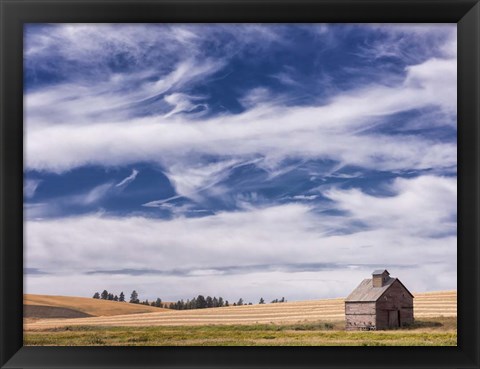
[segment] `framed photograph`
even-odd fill
[[[0,368],[98,368],[102,367],[169,368],[229,367],[422,368],[430,367],[479,368],[479,153],[480,6],[476,0],[382,1],[164,1],[0,1],[1,7],[1,236]]]

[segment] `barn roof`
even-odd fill
[[[378,269],[376,270],[371,274],[376,275],[381,275],[385,272],[387,272],[389,275],[389,272],[385,269]]]
[[[373,287],[372,279],[364,279],[356,289],[350,293],[350,295],[344,301],[351,302],[373,302],[377,301],[390,286],[397,280],[403,285],[397,278],[389,278],[382,287]],[[405,288],[410,295],[411,293]]]

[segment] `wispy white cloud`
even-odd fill
[[[203,195],[210,190],[230,173],[230,169],[239,164],[239,160],[227,160],[211,163],[200,163],[197,165],[186,165],[182,162],[176,163],[169,165],[167,175],[177,194],[181,196],[197,200],[201,200]],[[144,205],[150,207],[178,198],[177,196],[157,202],[154,201]]]
[[[142,204],[142,206],[147,207],[157,207],[166,209],[170,209],[174,206],[168,203],[170,202],[170,201],[182,198],[184,196],[180,195],[176,195],[176,196],[169,197],[165,199],[152,201]]]
[[[84,192],[68,195],[59,196],[52,200],[51,199],[40,202],[32,202],[24,203],[24,219],[27,220],[34,219],[55,218],[62,215],[65,211],[65,209],[69,209],[72,207],[78,207],[78,206],[86,208],[98,206],[105,198],[115,193],[115,186],[113,182],[108,182],[96,186]]]
[[[131,174],[115,185],[116,187],[120,187],[125,186],[134,181],[139,173],[139,171],[135,169],[133,169]]]
[[[347,211],[351,220],[363,222],[370,227],[380,229],[386,227],[385,221],[388,221],[388,227],[400,230],[407,229],[412,233],[435,237],[440,234],[451,234],[456,232],[456,219],[457,183],[456,178],[429,176],[423,176],[411,179],[398,178],[384,189],[393,192],[395,196],[378,197],[367,194],[357,189],[342,190],[338,189],[331,189],[322,193],[326,196],[335,201],[335,209]],[[411,212],[417,212],[413,217]]]
[[[85,194],[70,197],[67,201],[75,204],[86,205],[91,205],[99,201],[104,198],[113,186],[113,183],[107,183],[96,186]]]
[[[41,182],[41,180],[38,180],[28,179],[24,181],[24,187],[23,189],[24,195],[27,199],[30,198],[34,197],[36,191]]]
[[[221,69],[224,65],[224,61],[222,60],[209,59],[203,60],[188,59],[180,62],[176,67],[176,69],[167,75],[154,82],[150,83],[145,86],[145,91],[150,93],[152,95],[144,97],[147,99],[169,91],[174,87],[179,88],[183,87],[187,84],[193,85],[192,84],[211,75]],[[173,99],[170,94],[170,101],[174,100]]]
[[[242,105],[247,108],[251,108],[260,105],[265,104],[269,104],[273,105],[274,104],[272,92],[268,89],[264,87],[258,87],[249,91],[239,100]]]
[[[208,110],[208,106],[205,104],[198,104],[193,102],[196,100],[201,99],[201,97],[190,96],[185,94],[179,93],[173,93],[173,94],[165,96],[164,99],[167,103],[174,107],[168,113],[164,115],[164,118],[167,118],[175,114],[186,112],[190,112],[198,108],[202,108],[202,112],[206,112]]]
[[[176,92],[191,87],[219,70],[224,63],[220,60],[198,60],[191,59],[178,63],[173,70],[154,81],[150,81],[155,74],[152,70],[127,76],[121,75],[114,75],[106,81],[97,81],[93,86],[89,83],[84,81],[74,83],[68,82],[52,86],[45,90],[41,89],[27,93],[24,98],[25,106],[25,122],[29,130],[53,125],[72,126],[80,126],[116,120],[123,121],[129,120],[141,106],[150,100],[168,93],[164,98],[166,102],[163,106],[155,106],[159,114],[172,115],[171,105],[177,105],[178,112],[195,108],[195,106],[190,107],[187,103],[188,95]],[[133,89],[125,89],[125,84],[135,78],[141,79],[141,85]]]
[[[313,200],[317,198],[319,196],[317,195],[296,195],[291,198],[294,200]]]
[[[378,37],[371,39],[365,41],[362,51],[362,56],[370,60],[387,59],[394,59],[407,62],[409,64],[415,63],[430,58],[434,54],[438,53],[439,48],[444,54],[444,56],[452,56],[456,55],[456,48],[454,52],[452,43],[456,43],[456,28],[448,24],[396,24],[395,26],[379,24],[372,24],[368,26],[376,32]],[[352,25],[353,28],[360,29],[364,25]]]
[[[38,203],[25,203],[25,219],[41,219],[45,217],[57,217],[73,206],[79,206],[87,208],[94,206],[99,206],[101,202],[110,196],[115,196],[122,192],[128,185],[134,181],[140,172],[134,168],[131,174],[116,184],[112,181],[110,181],[95,186],[85,191],[78,193],[55,197],[54,201],[51,200]]]

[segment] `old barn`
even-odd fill
[[[371,279],[364,279],[356,289],[345,299],[346,330],[375,330],[392,329],[413,323],[414,319],[413,304],[413,296],[398,278],[392,278],[387,270],[377,270],[373,272]]]

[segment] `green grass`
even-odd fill
[[[27,331],[24,335],[24,345],[84,346],[98,345],[117,346],[184,346],[188,345],[199,346],[353,346],[457,346],[456,318],[422,319],[406,329],[389,331],[347,332],[343,330],[343,322],[326,323],[322,322],[281,325],[274,324],[242,325],[179,326],[135,327],[106,327],[76,326],[38,331]]]

